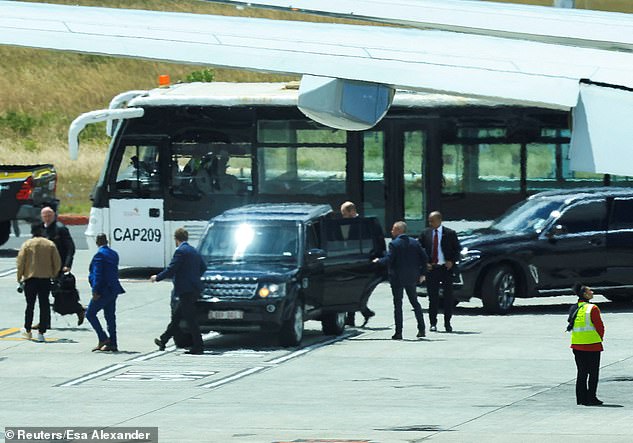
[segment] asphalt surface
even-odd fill
[[[393,341],[392,302],[387,284],[380,285],[369,304],[378,313],[365,328],[347,329],[341,337],[323,337],[318,322],[308,322],[305,342],[298,348],[280,348],[274,337],[256,334],[207,335],[204,356],[189,356],[172,347],[160,353],[152,343],[168,323],[170,282],[148,283],[148,270],[124,270],[122,281],[127,293],[119,297],[117,314],[120,353],[90,352],[98,339],[87,323],[78,328],[75,317],[54,315],[46,343],[29,342],[20,336],[25,299],[15,291],[15,273],[0,275],[0,290],[3,295],[0,316],[0,385],[3,410],[0,416],[0,437],[5,426],[36,426],[159,427],[159,442],[516,442],[557,442],[589,439],[593,442],[630,442],[633,431],[633,347],[630,339],[633,305],[615,305],[597,296],[607,330],[598,395],[606,404],[601,407],[576,406],[574,394],[575,368],[565,328],[567,306],[575,300],[572,296],[519,301],[512,316],[486,316],[479,301],[462,304],[455,310],[454,333],[436,332],[418,341],[413,314],[405,301],[404,341]],[[90,258],[86,250],[78,250],[74,268],[83,303],[88,302],[87,266]],[[0,255],[0,267],[6,270],[15,259],[5,247]],[[427,301],[421,300],[428,323]]]

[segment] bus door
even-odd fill
[[[128,142],[121,145],[111,170],[112,176],[109,187],[109,236],[112,247],[119,253],[121,262],[128,266],[161,267],[165,266],[165,245],[166,237],[164,229],[164,206],[161,188],[160,147],[161,143],[138,142]]]

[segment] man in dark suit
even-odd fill
[[[378,220],[372,218],[371,224],[352,223],[341,226],[341,240],[357,240],[371,236],[373,242],[373,246],[370,252],[370,259],[383,257],[385,250],[385,244],[383,232]],[[368,308],[368,300],[376,285],[384,279],[379,273],[364,293],[360,303],[360,311],[364,318],[361,328],[365,326],[371,318],[375,316],[375,312]],[[342,218],[349,219],[360,219],[355,204],[349,200],[341,204],[340,211]],[[346,325],[355,326],[355,311],[348,311],[346,318]],[[362,232],[362,228],[367,228],[372,232]]]
[[[44,237],[52,241],[56,246],[61,258],[62,263],[58,274],[66,273],[71,271],[76,248],[73,240],[67,227],[57,219],[55,211],[50,206],[46,206],[41,209],[42,226],[44,230]],[[83,323],[85,316],[85,308],[77,301],[72,312],[76,314],[78,318],[78,326]]]
[[[414,310],[418,329],[417,338],[425,337],[425,328],[422,310],[417,298],[416,289],[416,284],[423,281],[428,259],[419,242],[405,234],[407,227],[404,221],[396,221],[393,226],[391,231],[393,239],[389,245],[389,249],[385,257],[373,259],[375,263],[385,264],[389,266],[389,279],[392,291],[394,306],[395,332],[391,339],[402,340],[403,317],[402,308],[403,290],[407,292],[408,299]]]
[[[171,277],[173,282],[172,301],[172,311],[171,320],[164,333],[153,341],[163,351],[166,344],[177,332],[181,319],[185,320],[192,336],[193,342],[192,347],[185,353],[192,354],[203,354],[203,345],[195,310],[195,303],[199,296],[202,286],[200,278],[206,270],[206,265],[203,259],[196,249],[188,244],[188,232],[183,228],[177,228],[174,234],[176,249],[173,257],[168,267],[158,274],[150,277],[152,283]]]
[[[106,234],[97,234],[96,241],[98,249],[89,266],[89,280],[92,290],[92,298],[87,307],[85,316],[94,329],[98,336],[98,344],[92,351],[118,351],[116,328],[116,300],[118,295],[126,292],[120,284],[118,276],[118,268],[119,258],[117,253],[108,246]],[[105,333],[96,315],[100,310],[104,310],[104,316],[107,324],[108,334]]]
[[[427,292],[429,299],[429,314],[431,326],[430,331],[437,331],[437,317],[439,301],[439,288],[443,289],[444,323],[446,332],[452,332],[451,319],[454,302],[453,295],[453,267],[459,259],[461,247],[455,231],[442,225],[442,216],[439,211],[430,212],[428,219],[429,227],[422,233],[418,239],[423,246],[430,259],[427,278]]]

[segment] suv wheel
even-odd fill
[[[325,335],[340,335],[344,332],[345,326],[346,312],[327,312],[323,314],[322,321],[322,330]]]
[[[516,275],[510,266],[504,265],[492,268],[486,275],[483,282],[482,291],[482,300],[486,311],[493,313],[505,314],[509,312],[515,299],[518,289],[518,283]]]
[[[282,324],[279,337],[281,345],[285,347],[292,346],[298,346],[302,340],[304,329],[303,306],[299,299],[295,303],[291,316]]]
[[[7,242],[10,236],[10,221],[3,221],[5,222],[0,222],[0,245],[2,245]]]

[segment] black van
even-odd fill
[[[457,299],[467,300],[471,297],[481,298],[487,311],[499,313],[508,312],[516,298],[570,294],[572,283],[579,281],[590,286],[598,293],[613,301],[633,301],[633,188],[602,187],[542,192],[534,195],[510,209],[489,227],[459,238],[463,248],[456,275],[458,282],[456,289]]]
[[[334,218],[331,207],[327,205],[293,204],[258,204],[228,210],[210,221],[200,241],[199,250],[209,266],[203,278],[204,288],[196,306],[201,330],[227,332],[266,331],[278,333],[282,346],[296,346],[302,341],[304,320],[321,320],[323,332],[329,335],[340,335],[345,328],[345,312],[360,309],[362,299],[368,296],[382,279],[382,270],[371,262],[374,257],[382,255],[385,249],[383,233],[376,219],[359,217],[352,219]]]

